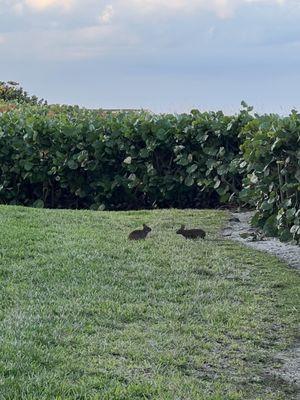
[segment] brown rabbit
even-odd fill
[[[141,230],[136,230],[130,233],[128,239],[131,240],[142,240],[146,238],[148,234],[151,230],[152,229],[145,224],[143,224],[143,229]]]
[[[181,228],[175,233],[183,235],[186,239],[193,239],[200,238],[204,239],[206,235],[206,233],[204,230],[200,229],[185,229],[185,225],[181,225]]]

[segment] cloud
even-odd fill
[[[126,4],[141,12],[145,13],[158,11],[159,12],[166,10],[177,12],[193,12],[196,10],[211,11],[221,18],[228,18],[233,16],[236,9],[248,3],[273,4],[282,5],[296,1],[294,0],[209,0],[211,1],[203,0],[128,0]],[[123,1],[118,1],[120,5]]]
[[[73,0],[25,0],[24,2],[26,6],[27,6],[36,11],[43,11],[49,8],[53,7],[57,7],[61,8],[65,10],[70,9],[73,3]]]
[[[8,8],[13,10],[15,14],[22,14],[25,8],[41,13],[54,8],[66,11],[78,12],[86,15],[88,12],[95,13],[100,4],[105,7],[99,17],[100,23],[111,23],[112,18],[117,12],[121,15],[144,15],[156,13],[162,16],[179,13],[191,14],[195,12],[209,12],[213,13],[220,18],[228,18],[232,17],[237,9],[244,6],[266,5],[275,6],[294,5],[299,7],[299,0],[125,0],[110,0],[108,4],[106,0],[8,0],[0,0],[0,4],[4,2]]]
[[[215,57],[226,48],[237,52],[247,46],[263,46],[277,43],[295,43],[295,37],[298,41],[300,29],[293,21],[300,18],[300,8],[297,0],[149,0],[79,0],[0,0],[0,13],[8,16],[0,19],[0,23],[6,42],[10,43],[12,49],[16,49],[27,57],[34,56],[40,59],[90,59],[116,57],[122,50],[128,57],[133,54],[153,60],[157,57],[157,62],[168,53],[168,59],[174,55],[174,64],[178,65],[177,54],[186,52],[186,58],[200,54],[203,60],[211,54]],[[217,19],[232,19],[224,24]],[[238,18],[233,18],[236,10],[239,10]],[[22,18],[15,17],[17,13],[22,14]]]
[[[113,5],[107,5],[104,9],[99,18],[100,22],[105,23],[105,24],[110,23],[114,15],[114,9]]]
[[[6,43],[6,40],[4,36],[0,35],[0,45]]]

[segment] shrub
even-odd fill
[[[56,207],[66,207],[122,209],[149,207],[212,207],[228,201],[231,196],[237,198],[243,177],[239,174],[237,157],[241,143],[238,135],[241,129],[250,120],[245,112],[235,116],[225,116],[220,112],[201,113],[197,111],[180,115],[154,115],[147,112],[108,114],[71,107],[25,106],[3,114],[0,118],[0,147],[1,181],[0,202],[7,203]]]
[[[282,118],[276,115],[258,117],[250,122],[243,128],[242,137],[243,142],[242,146],[244,161],[242,168],[247,162],[246,176],[244,180],[244,188],[241,193],[241,198],[248,203],[255,206],[257,210],[253,222],[262,228],[269,234],[273,236],[278,235],[283,240],[287,240],[293,237],[298,241],[300,237],[300,209],[299,205],[300,199],[300,114],[293,110],[289,117]]]
[[[42,104],[46,102],[44,100],[40,100],[35,96],[29,96],[27,92],[16,82],[11,81],[5,82],[0,81],[0,101],[10,102],[14,101],[20,103],[25,103],[34,105],[37,104]]]

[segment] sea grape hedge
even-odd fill
[[[156,115],[145,112],[119,113],[107,113],[82,109],[76,107],[36,105],[24,105],[0,114],[0,202],[40,207],[63,208],[122,209],[164,207],[214,207],[231,202],[241,201],[256,207],[258,212],[254,221],[269,232],[281,235],[282,239],[300,237],[299,218],[300,153],[299,148],[300,117],[295,111],[288,118],[281,118],[275,115],[258,116],[251,113],[251,109],[244,104],[242,111],[235,116],[227,116],[220,112],[201,112],[194,110],[189,114],[171,115]]]
[[[3,114],[0,119],[0,151],[1,181],[0,202],[30,205],[43,205],[47,207],[67,207],[121,209],[148,207],[208,207],[227,202],[231,196],[237,195],[241,187],[241,177],[238,171],[237,157],[241,143],[238,134],[247,121],[244,114],[232,117],[225,116],[221,113],[202,113],[195,111],[190,114],[174,115],[153,115],[145,112],[137,113],[104,114],[76,108],[58,107],[38,107],[25,107]]]
[[[257,117],[250,122],[243,128],[242,137],[243,164],[246,168],[243,188],[239,197],[247,203],[256,207],[257,212],[253,222],[262,228],[268,234],[272,236],[278,236],[283,240],[287,240],[293,237],[299,240],[300,236],[300,114],[293,110],[289,117],[280,118],[276,115]]]

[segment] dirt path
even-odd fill
[[[228,239],[240,242],[250,247],[261,251],[265,251],[277,256],[280,259],[284,261],[291,267],[300,271],[300,246],[284,243],[275,238],[263,238],[263,240],[252,241],[258,235],[257,230],[252,228],[250,224],[251,217],[255,214],[252,212],[243,212],[241,213],[233,213],[225,229],[222,231],[222,235],[229,238]],[[300,400],[300,341],[296,342],[293,348],[289,349],[285,352],[278,354],[275,358],[282,363],[282,367],[278,370],[268,371],[269,374],[285,380],[299,388],[299,393],[297,397]]]
[[[230,239],[243,243],[248,246],[258,250],[265,251],[275,255],[279,258],[288,263],[289,266],[300,270],[300,246],[284,243],[275,238],[264,238],[263,240],[253,241],[253,235],[255,235],[258,230],[251,228],[250,220],[253,215],[253,212],[243,212],[241,213],[233,213],[231,219],[236,219],[240,221],[229,221],[227,227],[223,231],[223,236],[227,237]]]

